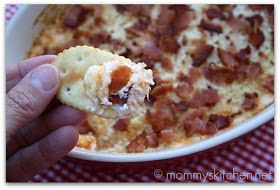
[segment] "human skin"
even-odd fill
[[[55,105],[52,103],[59,86],[60,81],[58,71],[53,65],[49,64],[57,57],[53,55],[45,55],[21,61],[21,63],[6,66],[6,181],[27,181],[33,176],[39,173],[53,164],[68,153],[76,145],[78,138],[78,130],[76,126],[85,121],[87,117],[85,113],[74,109],[64,105]]]

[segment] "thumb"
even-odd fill
[[[57,69],[53,66],[49,64],[45,64],[38,67],[27,74],[15,87],[10,90],[6,96],[6,137],[9,142],[10,137],[14,135],[19,129],[26,125],[41,114],[53,98],[54,97],[59,86],[59,77]]]

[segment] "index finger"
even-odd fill
[[[53,62],[56,57],[56,55],[43,55],[41,56],[35,57],[28,59],[25,60],[17,64],[15,64],[7,65],[6,70],[6,92],[10,91],[25,75],[35,68],[43,64],[45,64]]]

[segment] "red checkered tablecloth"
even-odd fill
[[[125,182],[213,182],[274,182],[274,121],[270,121],[252,132],[225,146],[217,148],[208,154],[205,153],[200,156],[186,157],[146,163],[133,164],[134,167],[128,164],[118,164],[95,162],[86,164],[65,158],[60,160],[48,169],[33,177],[31,181],[36,182]],[[6,21],[8,22],[16,11],[20,8],[20,5],[6,5]]]

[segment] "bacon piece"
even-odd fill
[[[182,72],[179,72],[177,75],[177,80],[181,81],[182,82],[192,83],[191,78],[186,75]]]
[[[164,68],[169,71],[171,71],[173,69],[173,65],[171,59],[169,57],[165,56],[161,58],[161,64],[163,67]]]
[[[175,18],[175,11],[173,10],[167,9],[163,9],[159,15],[157,20],[157,24],[160,25],[168,25],[172,23]]]
[[[199,23],[199,27],[200,27],[211,32],[222,33],[222,27],[220,25],[216,24],[203,20],[202,20],[200,24]]]
[[[185,12],[190,11],[190,9],[188,5],[184,5],[180,4],[182,5],[178,4],[180,5],[172,5],[168,7],[176,12],[176,16],[179,16],[184,14]]]
[[[158,142],[156,138],[156,135],[152,132],[146,133],[148,132],[144,131],[143,132],[135,137],[126,147],[126,149],[128,153],[132,153],[143,152],[146,148],[150,147],[155,148],[158,146]]]
[[[174,113],[172,108],[172,104],[170,100],[166,99],[159,99],[154,102],[155,112],[153,112],[153,113],[148,110],[146,114],[146,118],[148,122],[152,125],[153,130],[156,132],[158,132],[165,128],[167,127],[165,126],[172,126],[175,121],[175,118]]]
[[[263,43],[265,39],[265,37],[263,33],[260,29],[257,29],[257,30],[251,33],[249,37],[249,43],[251,43],[256,49],[260,49],[259,48]]]
[[[200,89],[202,90],[197,90],[194,94],[192,99],[191,106],[195,108],[197,107],[204,106],[212,106],[216,104],[220,99],[220,97],[216,89]]]
[[[230,117],[228,116],[224,116],[216,114],[211,114],[209,117],[208,121],[207,122],[207,128],[213,128],[213,132],[216,128],[218,130],[226,128],[230,126]]]
[[[234,31],[240,32],[248,34],[250,34],[252,29],[249,22],[246,19],[242,18],[233,17],[228,20],[228,24],[232,27]]]
[[[146,148],[145,143],[146,145],[146,133],[145,131],[143,132],[134,138],[126,147],[126,149],[128,153],[132,153],[143,152]]]
[[[182,113],[179,118],[178,122],[180,127],[183,127],[186,122],[189,121],[196,119],[194,118],[198,118],[202,119],[205,114],[206,109],[198,108],[191,108],[189,109],[185,112]]]
[[[153,68],[155,62],[160,62],[163,67],[168,70],[172,70],[173,68],[173,66],[171,60],[167,57],[165,56],[163,51],[157,47],[153,45],[147,45],[149,46],[145,46],[142,50],[143,58],[140,60],[148,64],[148,68]]]
[[[250,55],[251,51],[250,46],[245,47],[247,48],[240,49],[240,51],[239,52],[235,54],[235,56],[238,60],[243,61],[247,60],[249,55]]]
[[[157,47],[153,45],[148,45],[144,47],[142,51],[144,57],[152,60],[160,60],[161,57],[164,56],[164,52],[160,49]]]
[[[237,73],[230,69],[226,68],[218,67],[214,67],[208,66],[203,68],[203,74],[206,79],[212,82],[219,84],[226,83],[224,84],[229,84],[235,81],[236,80],[243,78],[245,78],[245,76],[241,75],[243,76],[236,75]]]
[[[246,19],[250,24],[252,28],[257,28],[262,24],[263,20],[263,18],[259,15],[253,15],[255,16],[247,17],[246,18]]]
[[[212,45],[204,44],[206,45],[201,46],[195,50],[195,52],[191,55],[193,63],[192,64],[192,65],[197,67],[198,66],[202,65],[207,59],[211,54],[213,52],[214,48]]]
[[[186,29],[189,25],[193,17],[193,11],[189,10],[184,11],[182,14],[175,14],[177,15],[176,18],[173,23],[175,29],[178,34],[181,30],[182,30]]]
[[[146,17],[150,16],[150,12],[153,5],[139,5],[131,4],[129,5],[116,5],[117,9],[118,12],[124,14],[122,13],[127,13],[132,15],[135,16],[142,16]]]
[[[180,47],[177,41],[177,39],[173,36],[168,35],[164,35],[160,37],[159,44],[159,48],[166,52],[174,53],[178,53],[177,52]]]
[[[85,122],[78,126],[79,135],[80,134],[85,134],[91,131],[91,128],[89,123],[87,122],[89,121],[85,121]]]
[[[244,99],[242,105],[243,109],[246,110],[253,110],[257,105],[258,94],[255,92],[253,93],[244,93]]]
[[[188,136],[192,136],[193,134],[198,133],[204,135],[210,134],[214,134],[216,132],[215,128],[213,131],[213,128],[207,128],[207,126],[205,122],[201,119],[197,117],[195,119],[187,121],[184,125],[185,134]]]
[[[235,58],[234,54],[231,53],[227,51],[221,50],[223,49],[218,49],[218,55],[223,64],[224,65],[228,68],[233,68],[239,65],[239,63],[237,59]]]
[[[127,33],[133,36],[141,36],[146,29],[145,25],[142,24],[138,22],[135,23],[131,26],[125,29]]]
[[[127,118],[123,118],[125,119],[120,119],[116,121],[116,122],[113,126],[113,128],[117,130],[118,131],[126,131],[130,123],[130,120]]]
[[[174,90],[175,93],[180,97],[184,99],[186,99],[190,96],[188,96],[190,92],[191,92],[193,88],[191,84],[186,82],[180,82],[176,88]]]
[[[177,103],[173,102],[173,104],[172,104],[175,111],[176,112],[177,111],[182,112],[183,111],[187,111],[189,107],[189,106],[185,101],[181,101]]]
[[[260,64],[258,63],[252,63],[248,65],[246,73],[247,75],[247,77],[251,78],[255,78],[255,77],[263,72],[263,70]]]
[[[122,66],[118,66],[115,70],[113,70],[110,76],[111,78],[111,82],[109,86],[109,92],[110,94],[114,93],[118,91],[125,86],[130,79],[132,74],[132,70],[127,66],[121,65]]]
[[[91,44],[96,47],[100,46],[101,44],[109,42],[110,38],[110,35],[105,31],[101,31],[101,32],[90,35],[89,40],[90,44]]]
[[[142,9],[141,10],[141,5],[116,5],[117,11],[120,13],[128,12],[132,14],[133,15],[137,16],[139,13],[140,15],[140,13]]]
[[[152,129],[147,129],[146,132],[147,133],[146,138],[146,147],[149,147],[154,148],[158,147],[159,144],[157,138],[156,134],[154,133]]]
[[[86,37],[87,38],[91,35],[91,31],[89,30],[84,30],[76,29],[74,34],[73,37],[75,39],[81,39],[81,37]]]
[[[191,68],[190,67],[189,74],[191,83],[195,83],[201,76],[201,70],[197,68],[193,68],[195,67]]]
[[[78,27],[80,25],[84,18],[83,17],[83,12],[81,6],[77,5],[72,5],[67,11],[63,19],[63,23],[65,27],[74,28]]]
[[[264,81],[263,86],[263,87],[269,91],[270,93],[274,93],[274,77],[272,76],[270,76]]]
[[[158,25],[156,29],[159,36],[166,35],[175,35],[176,33],[176,32],[175,28],[170,25],[160,25],[159,27]]]
[[[167,93],[172,91],[173,90],[173,86],[172,83],[168,82],[163,82],[165,83],[162,83],[158,85],[155,86],[150,93],[150,96],[156,97],[164,95]]]
[[[248,4],[249,8],[250,8],[254,11],[258,11],[267,10],[267,11],[272,12],[274,9],[274,5],[272,4],[250,4],[249,6]]]
[[[173,129],[171,128],[167,128],[160,131],[160,136],[164,142],[172,142],[174,139],[175,138]]]
[[[219,19],[224,20],[226,19],[226,17],[223,11],[219,9],[215,8],[208,8],[205,12],[206,15],[208,19],[212,20],[213,19],[217,19],[215,18]]]

